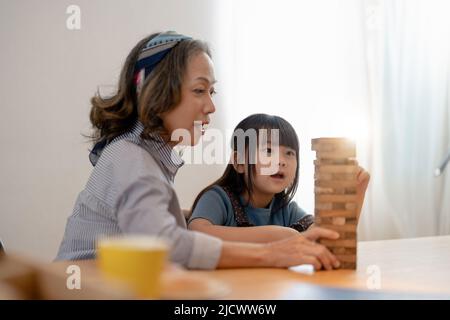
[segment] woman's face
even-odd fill
[[[214,75],[213,64],[209,56],[202,51],[189,59],[181,90],[181,101],[175,108],[161,116],[165,128],[171,135],[173,141],[180,142],[184,145],[196,145],[204,132],[203,126],[209,123],[209,114],[215,112],[215,107],[212,96],[215,92],[214,85],[216,81]],[[179,137],[183,137],[182,141]]]

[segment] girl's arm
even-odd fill
[[[205,233],[217,237],[226,241],[260,243],[267,243],[276,241],[299,235],[299,232],[291,228],[275,225],[248,227],[235,227],[214,225],[209,220],[201,218],[196,218],[190,222],[189,229]]]

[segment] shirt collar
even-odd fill
[[[183,166],[184,162],[181,158],[179,154],[166,142],[163,139],[158,133],[153,133],[149,134],[149,138],[144,139],[140,138],[144,128],[143,124],[139,121],[137,121],[131,130],[131,134],[136,137],[139,141],[141,146],[153,156],[157,158],[169,173],[171,180],[173,180],[179,168]]]
[[[172,180],[173,180],[179,168],[183,166],[184,162],[178,152],[175,150],[167,143],[163,139],[158,133],[151,133],[149,139],[142,139],[141,135],[144,129],[143,125],[140,121],[136,121],[132,128],[127,132],[120,136],[115,138],[112,142],[123,139],[131,141],[142,146],[145,150],[158,159],[168,172]],[[95,165],[100,157],[103,150],[106,147],[107,143],[102,140],[95,145],[89,156],[92,164]]]
[[[155,133],[151,133],[149,139],[142,139],[142,144],[145,149],[150,153],[158,158],[171,175],[172,181],[176,174],[179,168],[180,168],[185,164],[178,152],[166,142],[163,139],[159,134]],[[141,125],[143,130],[142,123]]]

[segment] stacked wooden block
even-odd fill
[[[330,251],[334,253],[341,262],[341,268],[348,269],[356,269],[357,255],[357,198],[356,191],[358,164],[355,159],[356,155],[356,150],[354,142],[344,138],[318,138],[312,140],[312,150],[316,151],[315,170],[315,225],[334,230],[340,234],[340,238],[337,240],[324,239],[319,242],[328,247]]]

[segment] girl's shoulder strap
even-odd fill
[[[292,223],[289,227],[294,229],[300,232],[306,231],[313,223],[314,225],[314,217],[311,215],[308,214],[306,215],[293,224]]]
[[[237,226],[240,227],[246,227],[255,226],[251,223],[250,223],[242,205],[239,200],[238,196],[233,192],[231,190],[229,187],[222,187],[225,192],[229,198],[232,205],[233,210]]]

